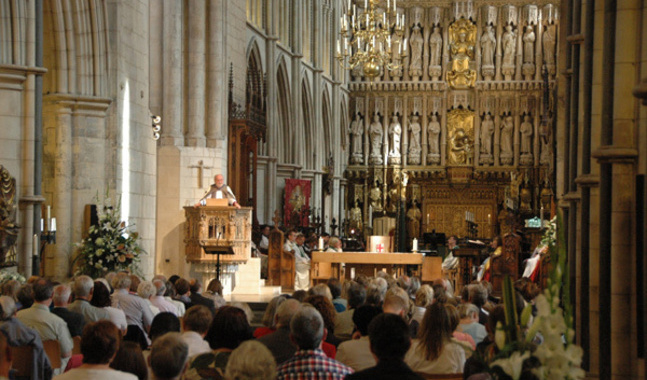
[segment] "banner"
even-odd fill
[[[284,225],[292,227],[304,227],[309,226],[308,211],[310,205],[311,187],[311,180],[285,179],[284,213]]]

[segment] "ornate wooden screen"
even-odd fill
[[[245,108],[243,108],[233,100],[233,66],[230,72],[229,89],[229,124],[228,147],[228,182],[233,191],[237,194],[239,204],[253,208],[253,223],[257,225],[257,199],[256,195],[257,187],[257,166],[258,142],[265,139],[266,127],[265,88],[264,77],[261,71],[256,69],[253,59],[247,71]]]

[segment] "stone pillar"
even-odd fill
[[[188,133],[186,137],[186,143],[188,146],[199,147],[205,146],[205,133],[204,129],[206,122],[205,117],[205,67],[206,5],[205,0],[193,0],[188,3],[188,13],[189,17],[188,28],[188,90],[186,94],[188,106]]]
[[[220,136],[218,125],[227,122],[227,103],[228,89],[226,85],[228,76],[226,60],[226,56],[223,52],[223,35],[226,31],[226,24],[223,20],[224,14],[224,0],[210,0],[209,4],[207,36],[208,45],[207,62],[207,73],[206,77],[208,83],[206,91],[206,115],[204,121],[206,128],[206,146],[211,148],[215,147]]]
[[[180,95],[182,87],[182,75],[183,71],[182,62],[182,2],[174,0],[164,0],[163,10],[164,26],[164,32],[162,45],[163,55],[163,76],[164,80],[163,99],[163,114],[162,118],[164,126],[160,140],[161,145],[174,145],[181,146],[184,142],[182,131],[183,120],[182,119],[182,100]]]

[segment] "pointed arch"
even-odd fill
[[[316,167],[315,162],[315,150],[317,137],[314,128],[314,110],[312,104],[312,94],[309,82],[305,77],[302,81],[302,107],[305,142],[305,169],[313,169]]]
[[[247,58],[248,69],[254,67],[255,70],[259,70],[264,73],[265,71],[263,67],[264,66],[263,57],[260,50],[257,39],[253,36],[248,45],[247,52],[246,54]]]
[[[292,162],[293,149],[287,149],[291,144],[292,129],[291,114],[291,100],[289,80],[287,65],[283,56],[279,60],[277,71],[277,95],[278,107],[277,130],[275,136],[277,137],[276,146],[276,156],[280,163],[287,163]]]

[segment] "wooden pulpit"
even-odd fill
[[[295,275],[295,262],[294,255],[290,252],[284,251],[283,248],[285,238],[283,232],[276,228],[270,232],[269,240],[268,259],[268,284],[274,286],[280,286],[284,289],[294,289]]]
[[[252,209],[247,207],[240,208],[208,206],[196,207],[188,206],[184,207],[186,216],[185,235],[186,261],[193,263],[216,262],[218,256],[223,263],[235,264],[246,263],[251,255],[251,225]]]

